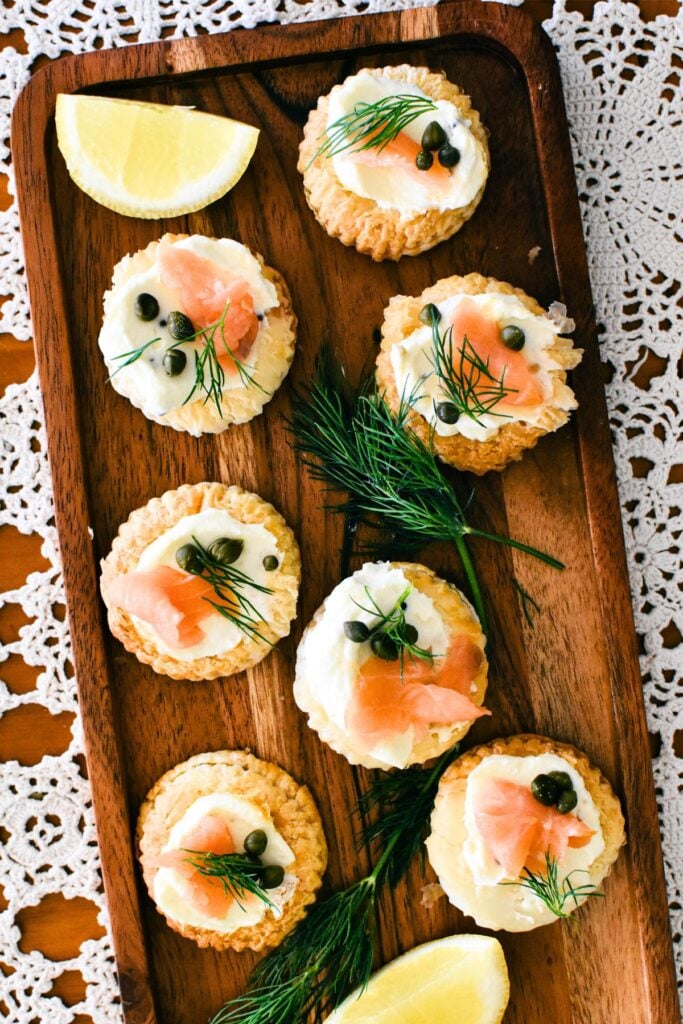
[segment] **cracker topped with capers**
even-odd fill
[[[114,268],[112,287],[104,296],[104,318],[98,341],[113,388],[155,422],[196,435],[221,432],[232,424],[244,423],[260,413],[285,378],[293,358],[297,324],[286,283],[280,274],[244,245],[231,239],[166,234],[135,254],[124,257]]]
[[[233,675],[262,661],[278,640],[288,634],[295,614],[300,577],[300,555],[294,535],[279,513],[257,495],[217,483],[200,483],[169,491],[133,512],[114,540],[110,554],[102,561],[101,589],[112,633],[141,661],[151,665],[156,672],[178,679],[201,680]]]
[[[567,381],[567,372],[578,365],[582,354],[563,333],[575,329],[563,306],[555,302],[546,312],[536,300],[512,285],[476,274],[444,278],[415,297],[398,295],[392,298],[384,313],[381,350],[377,361],[377,382],[392,410],[408,406],[406,422],[446,462],[461,470],[482,474],[490,470],[500,471],[534,445],[542,436],[563,426],[578,403]]]

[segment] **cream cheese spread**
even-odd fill
[[[436,100],[436,109],[419,115],[402,130],[419,145],[424,129],[435,119],[445,131],[449,143],[460,151],[460,160],[452,170],[447,188],[436,188],[428,173],[416,170],[414,174],[399,167],[373,166],[357,161],[349,151],[343,151],[331,157],[335,174],[342,186],[357,195],[374,201],[380,208],[397,209],[408,214],[426,213],[431,210],[443,211],[465,207],[478,195],[487,178],[487,164],[484,150],[472,132],[470,123],[451,102]],[[407,94],[428,98],[420,88],[412,83],[373,75],[363,71],[350,77],[330,94],[327,127],[352,112],[356,104],[377,102],[387,96]]]

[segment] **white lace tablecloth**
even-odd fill
[[[612,0],[598,3],[590,22],[558,0],[546,28],[559,52],[603,355],[611,374],[608,390],[636,623],[642,642],[641,664],[649,729],[656,740],[654,765],[679,976],[683,981],[682,801],[680,784],[683,731],[683,620],[681,539],[683,527],[683,457],[680,430],[683,402],[680,368],[683,280],[680,215],[683,208],[682,114],[683,110],[683,12],[644,23],[635,4]],[[66,1024],[85,1013],[97,1024],[119,1024],[121,1017],[109,937],[86,942],[73,960],[53,962],[38,951],[21,952],[17,914],[52,893],[85,897],[97,905],[103,926],[106,920],[89,789],[75,758],[83,751],[77,714],[69,749],[27,768],[15,761],[0,764],[0,890],[7,904],[0,918],[0,1013],[11,1024]],[[30,620],[15,640],[0,648],[0,716],[25,703],[38,703],[53,714],[78,712],[67,625],[55,611],[64,600],[38,383],[34,374],[26,383],[10,386],[0,404],[0,523],[40,535],[49,569],[30,574],[24,585],[0,597],[0,603],[18,603]],[[0,13],[0,33],[21,29],[27,52],[0,50],[0,172],[11,174],[9,123],[13,102],[28,78],[34,58],[159,39],[164,29],[178,35],[253,26],[264,21],[290,21],[410,6],[400,0],[311,0],[304,8],[298,0],[75,0],[15,0]],[[0,331],[28,341],[31,330],[16,206],[0,214],[0,296],[10,296],[0,309]],[[36,689],[18,695],[2,682],[2,662],[14,654],[39,669]],[[48,992],[65,970],[79,970],[87,984],[86,998],[69,1008]],[[638,372],[648,358],[648,373]]]

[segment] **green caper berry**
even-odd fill
[[[571,778],[567,772],[561,771],[552,771],[547,774],[551,778],[556,782],[562,791],[571,790],[574,788]]]
[[[175,310],[168,313],[167,323],[169,334],[176,340],[186,340],[193,336],[195,332],[194,327],[190,319],[182,312]]]
[[[418,169],[422,171],[427,171],[432,167],[434,159],[432,153],[425,150],[420,150],[415,159],[415,163]]]
[[[544,806],[548,807],[556,805],[561,792],[560,788],[556,781],[546,774],[540,774],[533,779],[530,786],[531,792],[535,799]]]
[[[439,163],[444,167],[449,169],[455,167],[459,163],[461,155],[459,150],[448,143],[446,143],[439,148],[438,155]]]
[[[268,843],[267,836],[264,830],[260,829],[256,829],[251,832],[245,837],[243,845],[247,854],[259,857],[265,852]]]
[[[279,566],[279,561],[277,557],[273,555],[269,555],[264,557],[262,564],[265,571],[270,572],[275,571]]]
[[[421,310],[419,314],[419,320],[423,323],[429,326],[439,322],[441,318],[441,314],[437,306],[433,303],[427,303]]]
[[[384,660],[391,661],[397,660],[398,656],[398,648],[395,642],[386,634],[381,632],[372,636],[371,641],[371,647],[374,654],[378,657]]]
[[[577,792],[573,789],[569,790],[566,790],[561,793],[556,803],[557,809],[562,815],[567,814],[574,810],[577,805],[578,799]]]
[[[261,872],[260,883],[261,887],[265,889],[273,889],[279,887],[282,883],[284,879],[284,868],[280,865],[269,865]]]
[[[187,361],[186,353],[178,349],[172,348],[165,353],[162,360],[162,364],[168,376],[177,376],[182,373],[185,368]]]
[[[397,627],[396,632],[400,640],[407,645],[412,645],[417,642],[419,635],[418,630],[411,624],[406,622]]]
[[[354,643],[362,643],[368,640],[370,636],[370,631],[367,625],[361,621],[355,620],[343,622],[343,630],[346,637]]]
[[[224,565],[229,565],[233,563],[238,559],[242,552],[244,545],[243,541],[237,538],[219,538],[211,543],[208,548],[209,555],[216,561]]]
[[[148,322],[155,319],[159,313],[159,304],[155,297],[148,293],[140,293],[136,299],[134,309],[136,317],[143,321]]]
[[[443,402],[436,405],[435,412],[437,418],[446,424],[451,425],[456,424],[460,416],[460,412],[454,404],[449,402]]]
[[[189,543],[181,546],[176,552],[176,561],[180,568],[189,573],[200,575],[203,570],[203,566],[199,551],[193,544]]]
[[[428,124],[423,133],[421,140],[422,149],[426,151],[436,150],[443,146],[447,139],[445,131],[437,121],[433,121]]]
[[[514,351],[519,351],[524,347],[525,341],[525,334],[523,330],[517,326],[513,325],[508,325],[503,328],[501,334],[502,340],[505,346]]]

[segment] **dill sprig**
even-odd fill
[[[242,854],[218,854],[187,849],[182,851],[188,854],[186,861],[202,876],[214,878],[221,883],[226,894],[234,898],[240,909],[244,909],[241,901],[249,894],[256,896],[271,909],[274,905],[267,895],[259,880],[264,869],[264,865],[254,863]]]
[[[205,395],[203,405],[212,400],[220,417],[223,418],[222,405],[222,398],[226,375],[219,359],[217,344],[222,346],[234,365],[243,385],[254,387],[266,394],[268,393],[249,371],[251,367],[239,360],[229,347],[225,335],[225,321],[230,305],[228,300],[221,316],[216,322],[166,346],[163,355],[201,338],[204,344],[194,351],[194,363],[195,377],[192,387],[182,404],[188,404],[198,392]],[[113,377],[121,370],[137,361],[151,345],[163,339],[156,337],[127,352],[113,358],[126,360],[114,372]]]
[[[371,873],[349,887],[315,904],[282,944],[256,967],[246,993],[229,1001],[212,1019],[211,1024],[309,1024],[323,1020],[353,989],[365,987],[372,971],[375,950],[376,906],[378,896],[385,883],[394,886],[402,878],[421,841],[430,815],[440,776],[456,754],[455,749],[443,755],[433,769],[415,769],[383,775],[362,800],[362,814],[383,807],[382,820],[365,828],[360,840],[361,846],[378,843],[381,853]]]
[[[477,529],[466,522],[465,513],[475,491],[470,487],[467,499],[462,501],[439,470],[432,443],[425,444],[410,427],[409,421],[418,391],[402,396],[397,412],[393,413],[376,387],[364,387],[347,399],[334,362],[324,349],[310,384],[294,398],[290,426],[294,436],[294,446],[315,479],[325,482],[334,490],[347,491],[348,499],[328,506],[357,520],[367,517],[378,518],[399,531],[401,537],[413,542],[451,541],[458,551],[469,585],[472,599],[483,629],[487,632],[487,618],[480,587],[466,543],[466,537],[477,537],[524,552],[557,569],[564,568],[563,564],[551,556],[519,541]]]
[[[402,679],[404,670],[404,661],[406,653],[411,659],[418,659],[433,662],[435,656],[432,652],[420,647],[408,639],[410,632],[403,606],[413,587],[409,584],[396,600],[388,612],[383,613],[367,587],[363,588],[371,608],[367,608],[359,602],[354,600],[356,606],[367,613],[378,617],[378,621],[369,628],[369,640],[378,633],[384,633],[396,647],[400,664],[400,673]]]
[[[490,371],[488,358],[483,361],[465,335],[461,346],[456,350],[453,343],[453,326],[441,333],[438,325],[439,317],[438,310],[432,305],[430,310],[433,346],[430,358],[440,385],[447,399],[456,409],[459,415],[465,415],[478,424],[485,415],[509,418],[509,414],[493,411],[510,394],[516,393],[517,389],[505,387],[505,368],[499,379]]]
[[[498,883],[507,886],[517,886],[528,889],[536,895],[557,918],[567,919],[573,911],[579,907],[579,900],[583,898],[604,896],[592,882],[576,886],[571,881],[573,875],[589,873],[578,869],[571,872],[560,882],[558,861],[547,852],[545,853],[546,870],[545,874],[533,872],[525,866],[519,881]],[[571,900],[574,905],[565,910],[566,904]]]
[[[535,628],[535,621],[531,609],[533,608],[536,613],[542,612],[540,606],[532,596],[528,593],[517,579],[513,577],[512,582],[520,597],[523,613],[528,624],[531,628]]]
[[[380,151],[394,139],[410,123],[424,114],[436,110],[436,105],[430,98],[409,94],[400,94],[385,97],[372,103],[358,102],[350,113],[333,122],[319,138],[324,140],[310,161],[308,167],[320,156],[329,158],[347,150],[355,152],[373,149]]]
[[[262,615],[244,592],[245,588],[250,588],[262,594],[273,594],[271,589],[254,581],[249,575],[231,565],[227,565],[213,557],[193,535],[192,543],[197,553],[197,559],[201,567],[201,577],[207,580],[212,587],[217,599],[203,598],[219,613],[231,622],[252,640],[256,639],[267,644],[271,644],[261,633],[257,627],[263,620]]]

